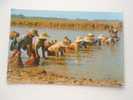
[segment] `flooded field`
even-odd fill
[[[96,80],[116,80],[121,82],[124,81],[124,66],[123,43],[123,33],[119,33],[121,37],[120,36],[120,41],[116,44],[112,46],[91,46],[87,49],[81,50],[79,52],[69,53],[64,55],[66,56],[58,57],[51,57],[51,56],[46,60],[42,58],[39,66],[42,67],[43,67],[49,72],[51,72],[58,75],[63,75],[69,77],[73,77],[77,79],[91,79],[89,78]],[[81,36],[84,35],[88,34],[90,31],[71,30],[67,30],[49,29],[41,27],[35,28],[40,32],[38,33],[48,32],[49,36],[49,40],[56,40],[61,41],[65,35],[66,36],[67,36],[73,41],[75,40],[76,36],[81,35]],[[14,30],[20,33],[20,36],[22,36],[26,34],[32,27],[21,26],[21,27],[16,26],[12,26],[11,29],[11,31],[15,31]],[[110,35],[106,32],[99,31],[101,32],[96,31],[92,31],[93,34],[98,35],[102,33],[103,34]],[[27,58],[25,54],[23,53],[22,52],[23,55],[22,56],[24,62]]]

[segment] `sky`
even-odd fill
[[[80,12],[76,11],[55,11],[39,10],[32,10],[16,9],[12,9],[11,12],[12,15],[23,15],[29,17],[52,17],[59,18],[74,19],[81,19],[96,20],[123,20],[123,14],[120,12],[84,12],[78,11]]]

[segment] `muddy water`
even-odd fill
[[[123,81],[124,79],[124,63],[123,44],[123,33],[120,33],[120,40],[116,45],[112,46],[90,46],[89,49],[80,51],[75,53],[71,53],[62,58],[57,60],[57,58],[53,57],[52,61],[50,58],[49,61],[46,63],[44,63],[44,66],[54,72],[58,74],[59,73],[68,73],[66,74],[76,78],[90,78],[98,80],[114,80]],[[62,40],[64,36],[68,36],[73,42],[75,40],[76,36],[80,35],[84,35],[90,32],[90,31],[69,30],[61,30],[51,29],[41,28],[37,28],[39,32],[39,33],[48,32],[50,41],[51,40],[58,40],[58,41]],[[21,36],[25,35],[31,28],[32,27],[11,27],[11,31],[15,30],[21,34]],[[95,35],[104,34],[108,35],[108,33],[106,32],[98,32],[94,31],[96,32],[91,32],[95,34]],[[26,59],[25,55],[23,55],[23,58]],[[62,63],[57,63],[58,61]]]

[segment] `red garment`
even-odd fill
[[[27,65],[34,65],[35,64],[36,56],[35,52],[32,52],[30,59],[29,59],[24,63]]]
[[[30,59],[24,63],[27,65],[33,65],[34,63],[34,59]]]

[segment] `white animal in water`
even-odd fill
[[[67,46],[68,45],[66,45],[62,42],[58,42],[54,44],[48,48],[48,51],[53,53],[57,56],[62,56],[60,55],[64,54],[64,51]]]

